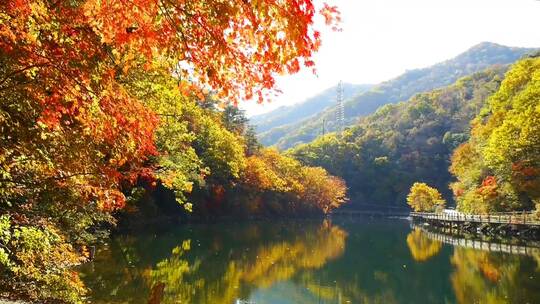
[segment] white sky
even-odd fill
[[[322,29],[323,45],[315,57],[319,76],[314,76],[308,69],[292,76],[278,77],[278,87],[284,92],[271,102],[259,105],[254,102],[245,102],[241,106],[251,115],[267,112],[280,106],[300,102],[335,84],[340,80],[352,83],[379,83],[399,75],[408,69],[421,68],[453,57],[479,42],[488,41],[510,46],[531,47],[540,47],[540,0],[327,0],[327,2],[338,6],[342,15],[342,32],[334,32],[328,29]]]

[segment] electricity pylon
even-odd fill
[[[341,80],[338,84],[337,89],[337,94],[336,98],[337,104],[336,118],[337,126],[337,132],[339,136],[343,136],[342,135],[344,128],[344,122],[345,118],[344,111],[344,106],[343,102],[344,96],[343,82]]]

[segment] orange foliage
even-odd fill
[[[492,187],[497,185],[497,182],[495,177],[493,176],[488,176],[483,180],[482,185],[482,187]]]
[[[164,56],[184,62],[186,66],[174,71],[184,79],[189,76],[197,80],[197,87],[202,88],[208,85],[212,88],[220,90],[220,97],[228,97],[234,100],[249,99],[255,95],[262,101],[265,91],[274,88],[276,74],[297,72],[301,65],[313,66],[312,55],[320,46],[320,33],[312,27],[317,10],[312,0],[286,1],[279,2],[267,0],[254,5],[241,1],[134,0],[130,1],[114,0],[110,1],[86,0],[79,4],[61,1],[53,5],[45,1],[21,1],[6,1],[1,7],[10,20],[2,27],[0,49],[20,58],[22,66],[42,65],[52,72],[66,75],[63,81],[76,82],[88,93],[90,78],[87,72],[97,60],[105,60],[110,56],[113,60],[99,72],[100,78],[111,77],[139,64],[137,59],[142,59],[147,68],[153,59]],[[327,24],[336,29],[340,19],[336,6],[325,5],[319,10]],[[40,25],[43,35],[36,35],[35,25]],[[49,98],[49,104],[58,103],[57,98]],[[84,65],[84,69],[76,70],[77,65]],[[51,26],[53,22],[58,22],[58,27]],[[59,118],[52,114],[51,119]]]
[[[497,196],[498,194],[497,190],[498,186],[496,178],[493,176],[486,176],[482,182],[481,187],[477,189],[477,193],[487,198],[492,198]]]
[[[304,207],[308,207],[327,213],[346,202],[346,187],[345,183],[342,179],[330,175],[323,168],[317,167],[307,167],[303,166],[296,160],[280,154],[276,150],[268,149],[264,149],[257,155],[253,155],[247,159],[247,165],[242,177],[242,182],[249,187],[257,189],[259,191],[271,191],[279,193],[284,193],[290,196],[289,200],[300,202]]]
[[[516,163],[512,164],[512,177],[514,181],[518,186],[520,190],[535,194],[540,195],[540,167],[528,166],[521,162]]]

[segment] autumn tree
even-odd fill
[[[275,212],[288,213],[328,213],[332,210],[339,207],[347,201],[345,182],[340,178],[330,175],[324,168],[303,166],[296,160],[290,157],[282,155],[275,149],[261,149],[258,153],[247,158],[247,164],[240,181],[250,194],[273,193],[272,198],[267,199],[265,203],[257,207],[263,211],[273,208]],[[245,202],[248,204],[258,201],[251,196],[251,201]]]
[[[533,209],[540,201],[540,139],[539,135],[540,109],[538,102],[540,95],[539,83],[540,67],[540,58],[532,56],[516,62],[505,76],[500,88],[490,99],[479,115],[473,120],[470,140],[456,149],[452,158],[451,172],[458,178],[452,186],[459,207],[463,212],[480,213]]]
[[[78,293],[81,287],[68,270],[72,256],[82,256],[85,246],[107,231],[99,228],[114,224],[112,213],[122,208],[134,187],[142,185],[152,187],[159,181],[175,190],[182,203],[187,203],[182,194],[189,193],[193,184],[203,181],[211,173],[237,177],[243,166],[243,142],[198,108],[197,101],[215,91],[218,99],[233,102],[251,99],[262,100],[271,96],[275,86],[274,75],[297,72],[301,67],[313,67],[312,55],[320,47],[320,33],[313,26],[317,10],[311,0],[284,2],[261,1],[254,5],[241,1],[222,2],[170,0],[101,1],[97,0],[67,1],[24,0],[1,2],[0,7],[0,140],[0,212],[6,215],[0,233],[24,235],[34,239],[41,236],[60,251],[48,256],[40,246],[31,246],[36,263],[17,255],[23,246],[21,241],[2,240],[1,262],[3,271],[1,286],[22,293],[31,290],[27,297],[75,302],[71,287]],[[331,27],[339,17],[334,6],[323,5],[319,11]],[[69,284],[59,284],[54,278],[66,278]],[[53,263],[61,256],[66,262]],[[29,273],[20,269],[37,270]]]
[[[327,171],[320,167],[307,167],[302,170],[301,181],[303,185],[304,189],[301,196],[301,199],[308,203],[311,203],[324,213],[329,213],[330,211],[339,207],[346,202],[346,190],[347,188],[345,183],[341,178],[329,175]]]
[[[407,202],[416,212],[435,211],[444,208],[445,202],[438,190],[427,185],[428,184],[422,183],[417,182],[412,185],[409,195],[407,197]]]

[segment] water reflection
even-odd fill
[[[250,224],[240,229],[217,231],[208,230],[196,240],[189,238],[179,241],[177,246],[170,246],[171,241],[166,238],[139,240],[135,243],[132,237],[119,237],[115,242],[98,254],[98,260],[82,269],[88,286],[92,289],[93,303],[145,303],[146,298],[152,303],[233,303],[238,299],[247,299],[254,288],[269,288],[275,283],[299,278],[309,270],[321,268],[329,261],[337,258],[343,254],[347,234],[340,228],[325,220],[321,223],[310,222],[287,224]],[[146,257],[145,245],[140,242],[150,242],[154,256],[156,250],[166,257],[154,263],[151,258]],[[124,269],[120,274],[108,273],[119,269]],[[204,241],[204,247],[210,246],[212,250],[201,250]],[[166,255],[167,247],[171,248]],[[170,237],[180,235],[176,233]]]
[[[422,230],[416,226],[407,238],[407,243],[415,260],[422,261],[435,255],[439,252],[442,241],[454,245],[453,253],[450,259],[453,269],[450,279],[458,303],[538,303],[540,296],[539,284],[540,276],[540,264],[534,265],[540,261],[540,248],[531,247],[524,244],[510,244],[495,242],[489,242],[484,240],[459,238],[451,235]],[[430,241],[439,244],[437,245],[430,244]]]
[[[442,241],[432,239],[418,227],[415,227],[408,235],[406,241],[412,256],[414,260],[420,262],[425,261],[438,254],[442,247]]]
[[[422,230],[417,227],[411,229],[407,221],[336,220],[332,223],[325,221],[302,221],[218,224],[183,226],[170,232],[119,237],[98,252],[95,261],[82,267],[83,280],[91,290],[90,303],[162,303],[231,304],[240,299],[259,304],[342,303],[540,303],[540,249],[514,244],[510,246],[486,241],[478,242]]]

